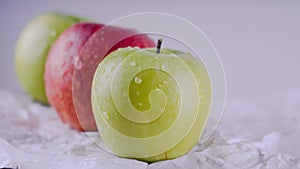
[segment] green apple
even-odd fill
[[[76,17],[60,13],[45,13],[34,18],[22,31],[18,39],[15,50],[15,59],[14,57],[16,75],[21,85],[27,93],[31,95],[33,99],[42,103],[48,104],[48,102],[45,91],[44,82],[44,69],[48,51],[52,44],[57,38],[65,29],[78,22],[87,20]]]
[[[109,150],[119,156],[138,159],[149,162],[176,158],[185,154],[191,150],[198,142],[203,131],[210,109],[212,97],[212,92],[209,75],[201,61],[188,53],[174,50],[164,49],[160,51],[153,48],[144,49],[130,48],[121,48],[109,54],[99,65],[94,76],[92,87],[92,106],[94,115],[98,129],[103,140]]]

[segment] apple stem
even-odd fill
[[[163,39],[161,37],[160,40],[159,38],[157,42],[157,46],[156,49],[157,47],[156,53],[158,53],[159,55],[161,47]]]

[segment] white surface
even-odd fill
[[[6,91],[0,91],[0,114],[1,118],[0,129],[0,165],[14,165],[19,164],[22,169],[30,169],[49,168],[53,169],[72,168],[97,168],[110,169],[114,168],[133,169],[181,169],[188,168],[193,169],[200,168],[228,168],[232,169],[239,168],[268,168],[273,169],[300,168],[300,122],[300,116],[298,115],[300,107],[300,89],[278,93],[269,97],[268,103],[260,103],[252,100],[229,100],[227,105],[222,123],[218,130],[205,144],[196,146],[189,154],[177,159],[153,163],[149,164],[131,159],[119,158],[102,150],[87,137],[84,133],[80,133],[70,129],[61,123],[55,112],[50,108],[42,106],[36,103],[32,103],[26,96]],[[93,139],[100,139],[97,134],[89,133]]]

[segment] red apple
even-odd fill
[[[98,65],[108,53],[122,47],[133,47],[137,46],[141,48],[148,47],[154,47],[155,43],[145,35],[135,35],[138,31],[118,27],[108,26],[104,26],[100,24],[88,23],[80,23],[69,28],[62,33],[51,48],[46,63],[45,74],[44,76],[46,92],[50,105],[54,107],[63,122],[80,131],[92,131],[97,130],[91,107],[91,85],[95,71]]]

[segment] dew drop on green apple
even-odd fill
[[[135,66],[136,64],[133,60],[131,63],[130,61],[130,66]]]
[[[134,77],[136,78],[134,79],[136,84],[141,84],[142,83],[142,79],[138,77]]]

